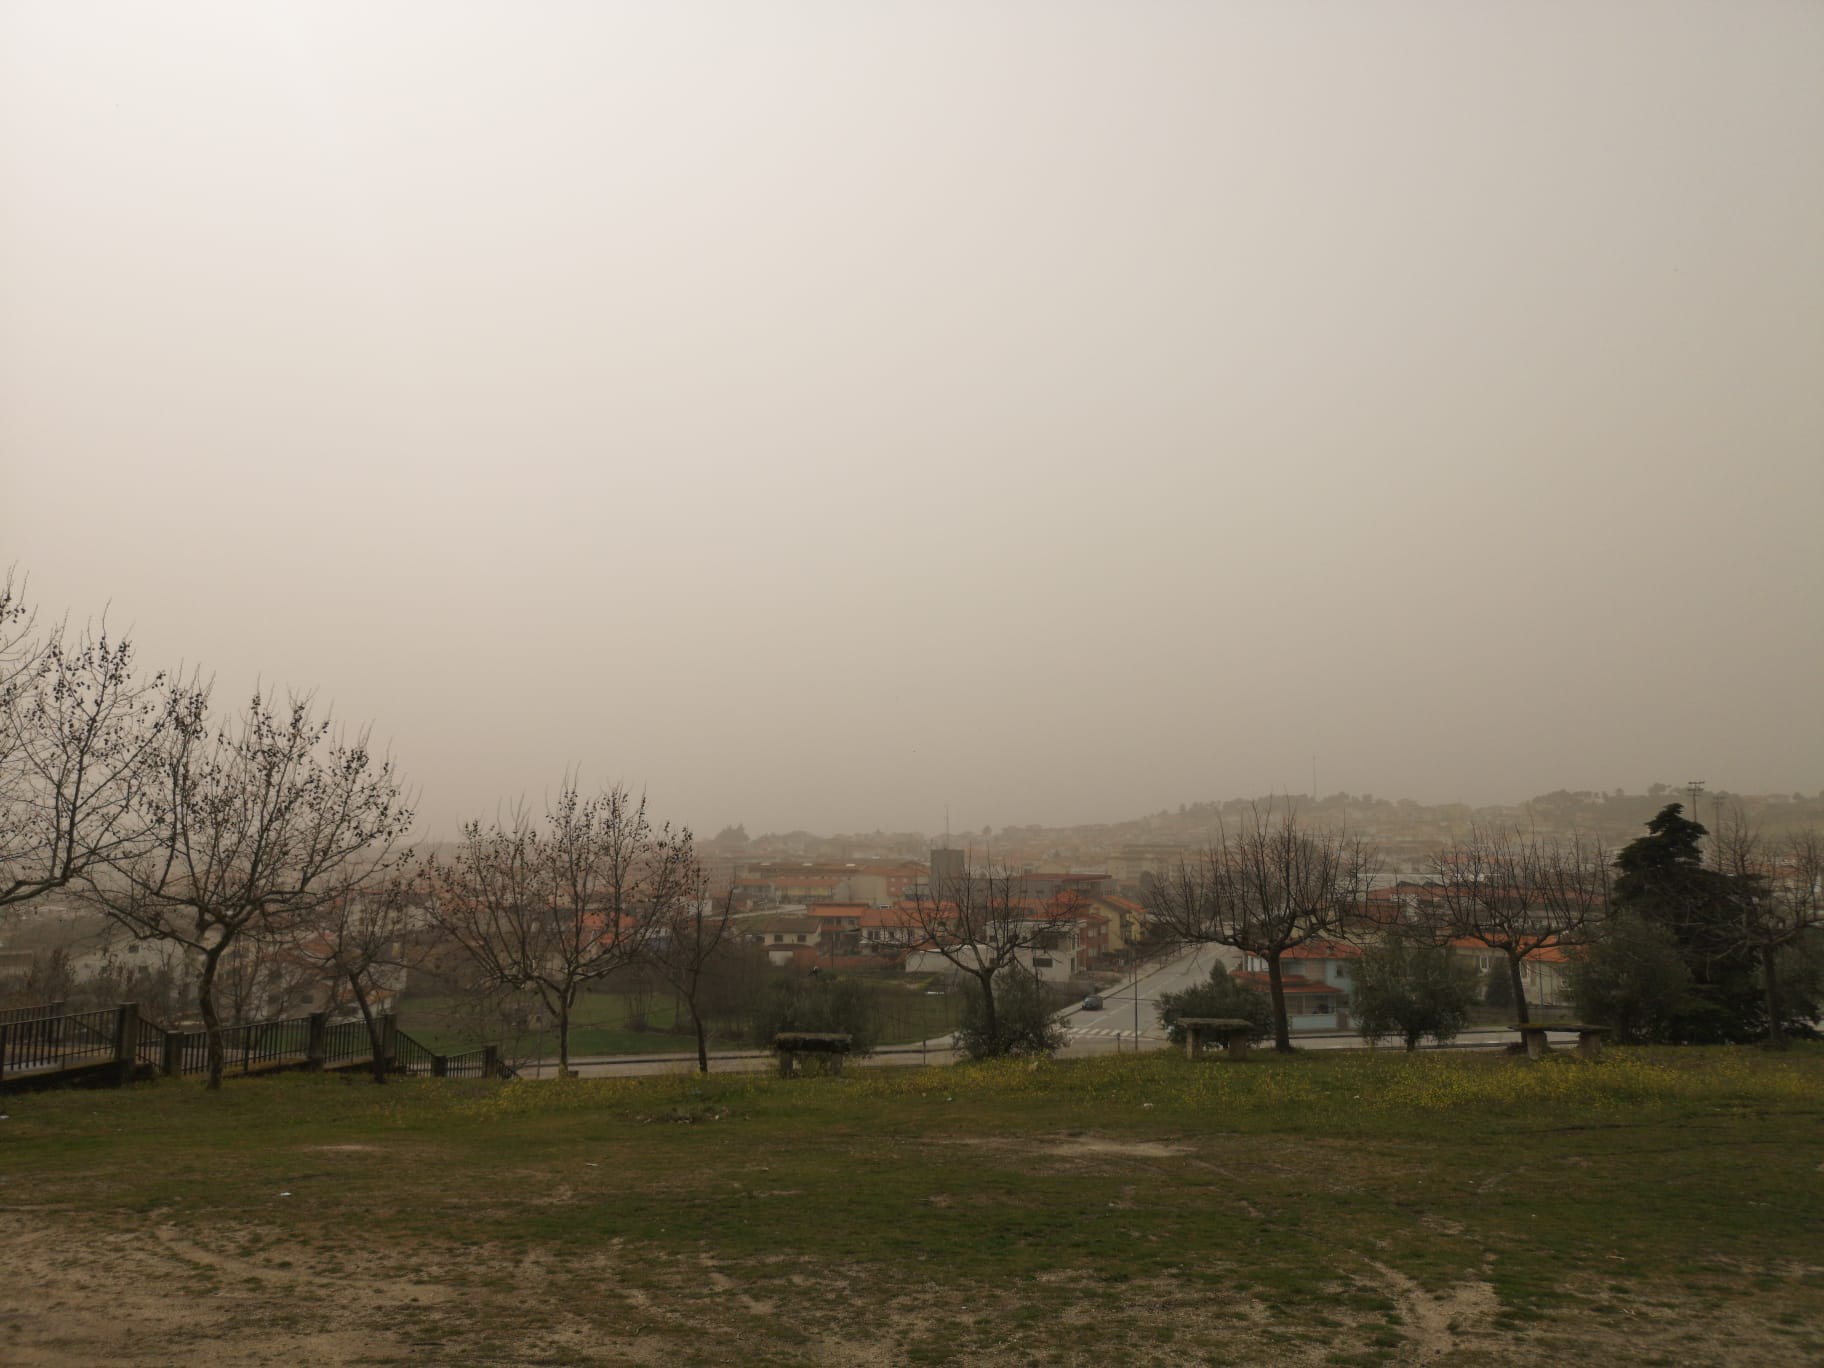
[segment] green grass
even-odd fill
[[[694,1037],[673,1031],[674,1024],[688,1032],[688,1016],[677,1022],[670,994],[650,998],[647,1013],[648,1030],[637,1031],[628,1024],[633,1010],[626,994],[586,992],[577,1004],[572,1024],[571,1049],[573,1056],[686,1052],[694,1049]],[[463,1019],[458,1000],[440,995],[419,995],[402,998],[397,1009],[400,1027],[433,1050],[448,1052],[474,1046],[474,1028]],[[555,1057],[557,1050],[554,1030],[527,1032],[520,1046],[529,1055]]]
[[[635,1007],[624,992],[586,992],[579,1001],[572,1022],[571,1055],[577,1057],[695,1052],[688,1014],[678,1012],[670,993],[654,993],[647,1002],[647,1030],[636,1030],[629,1024]],[[911,1043],[945,1034],[958,1025],[962,1001],[960,993],[926,995],[922,981],[897,976],[861,979],[873,990],[881,1010],[881,1045]],[[403,997],[398,1008],[400,1027],[436,1052],[467,1050],[477,1044],[474,1029],[464,1021],[457,1000],[445,996],[420,994]],[[526,1057],[557,1057],[555,1031],[528,1032],[519,1045]],[[741,1036],[712,1035],[710,1049],[748,1049],[751,1043]]]
[[[370,1362],[406,1361],[422,1339],[446,1362],[646,1361],[847,1362],[860,1346],[885,1346],[881,1362],[1220,1362],[1401,1363],[1428,1353],[1447,1363],[1808,1362],[1824,1354],[1824,1050],[1808,1045],[1779,1058],[1751,1050],[1613,1051],[1602,1061],[1380,1052],[1193,1064],[1171,1054],[914,1070],[860,1070],[843,1079],[780,1080],[752,1075],[554,1082],[362,1084],[306,1075],[235,1082],[213,1097],[191,1083],[11,1098],[0,1131],[0,1194],[58,1230],[62,1247],[128,1258],[121,1232],[180,1251],[195,1278],[151,1280],[207,1318],[224,1310],[204,1294],[256,1280],[242,1300],[307,1285],[363,1336]],[[335,1293],[348,1278],[393,1289],[383,1310]]]

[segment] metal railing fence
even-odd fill
[[[89,1070],[106,1064],[119,1064],[123,1078],[137,1067],[149,1067],[171,1077],[208,1071],[208,1034],[202,1029],[167,1029],[140,1017],[135,1003],[73,1014],[61,1010],[63,1004],[46,1004],[0,1012],[0,1082]],[[244,1075],[288,1068],[348,1067],[373,1061],[375,1050],[367,1024],[361,1020],[330,1022],[324,1012],[310,1015],[229,1026],[220,1031],[224,1073]],[[388,1072],[439,1077],[485,1077],[500,1073],[497,1047],[488,1046],[445,1057],[400,1031],[390,1013],[373,1022]]]

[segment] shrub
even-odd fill
[[[1359,1033],[1369,1041],[1390,1035],[1401,1038],[1410,1052],[1426,1034],[1441,1044],[1453,1039],[1467,1022],[1479,988],[1479,975],[1472,966],[1452,959],[1447,948],[1408,933],[1396,932],[1364,952],[1358,967],[1352,1003]]]
[[[981,986],[974,978],[965,977],[962,1022],[957,1033],[959,1045],[973,1060],[1011,1055],[1049,1055],[1064,1043],[1064,1033],[1052,1019],[1051,1008],[1043,987],[1035,977],[1014,969],[994,976],[995,1032],[988,1032]]]
[[[881,1035],[878,999],[861,981],[816,972],[801,978],[780,980],[770,984],[754,1019],[753,1043],[769,1047],[777,1033],[789,1031],[850,1034],[853,1054],[871,1053]]]
[[[1510,971],[1506,960],[1499,961],[1488,971],[1484,1001],[1490,1008],[1507,1009],[1514,1007],[1514,996]]]
[[[1203,1017],[1245,1019],[1251,1023],[1250,1037],[1255,1040],[1265,1039],[1273,1030],[1272,1006],[1268,996],[1252,986],[1233,982],[1223,964],[1216,963],[1206,983],[1173,993],[1162,994],[1158,1002],[1158,1016],[1172,1043],[1182,1044],[1185,1032],[1178,1022],[1185,1017]]]

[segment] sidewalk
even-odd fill
[[[629,1056],[602,1056],[572,1059],[571,1066],[582,1077],[652,1076],[673,1073],[695,1073],[698,1062],[694,1052]],[[850,1058],[846,1067],[913,1067],[954,1063],[955,1052],[947,1037],[940,1041],[879,1047],[871,1055]],[[709,1060],[711,1072],[768,1072],[776,1067],[775,1057],[769,1049],[744,1051],[710,1051]],[[557,1068],[556,1059],[544,1059],[517,1066],[521,1078],[555,1077]]]

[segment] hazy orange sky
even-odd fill
[[[17,561],[43,604],[131,624],[149,663],[201,662],[232,695],[256,679],[309,687],[392,742],[435,833],[562,775],[647,785],[659,810],[711,830],[922,828],[1115,819],[1187,801],[1311,785],[1416,798],[1483,801],[1701,777],[1737,792],[1824,787],[1824,6],[1816,3],[1073,3],[87,4],[11,2],[0,8],[0,562]]]

